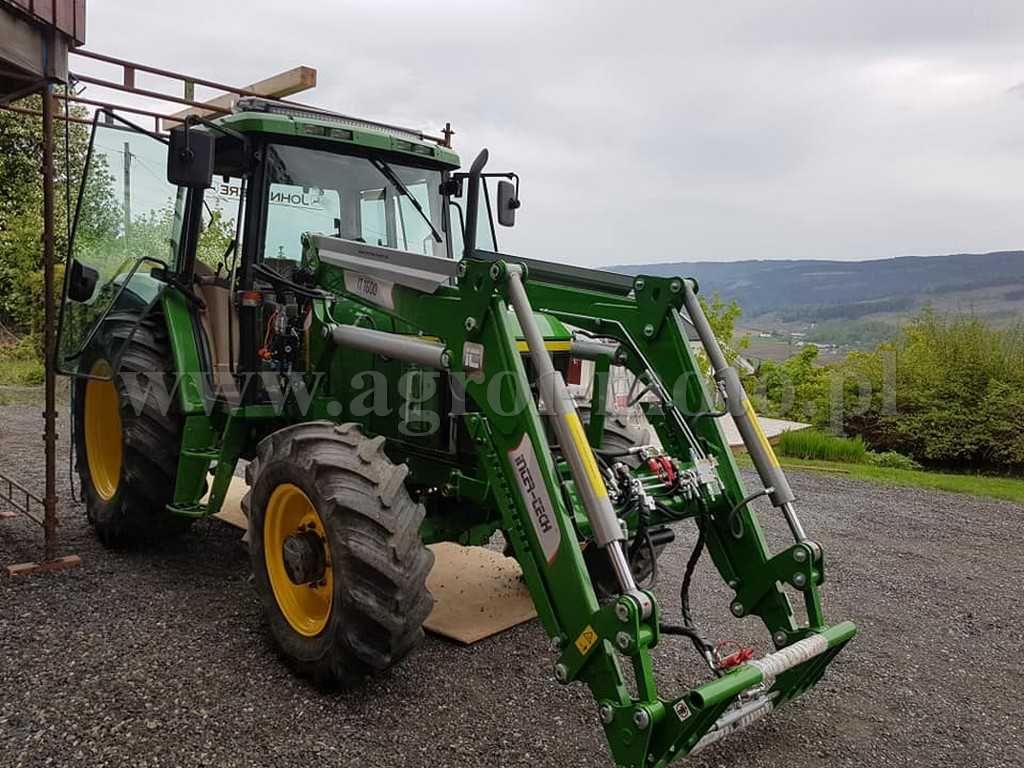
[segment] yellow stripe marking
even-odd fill
[[[577,413],[575,411],[565,414],[565,419],[574,442],[581,456],[585,472],[596,496],[602,498],[607,496],[607,491],[599,470],[591,448],[587,440],[584,429]]]
[[[769,458],[770,463],[775,467],[781,466],[771,445],[763,431],[759,420],[753,408],[749,398],[744,398],[744,408],[748,417],[752,424],[759,439]]]
[[[571,341],[550,341],[545,343],[545,349],[550,352],[561,352],[570,351],[571,347]],[[517,351],[522,352],[529,352],[528,344],[525,340],[516,341]]]

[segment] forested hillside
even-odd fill
[[[784,321],[818,321],[859,318],[871,315],[911,312],[926,304],[959,303],[964,310],[973,305],[992,305],[992,313],[982,310],[980,314],[1024,312],[1024,251],[1003,251],[983,254],[962,254],[922,257],[915,256],[857,262],[816,260],[757,260],[734,262],[686,262],[612,267],[617,271],[660,275],[681,274],[697,278],[703,293],[718,292],[724,299],[737,301],[747,318],[770,313]]]

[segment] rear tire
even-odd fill
[[[605,418],[601,447],[603,451],[623,452],[638,445],[658,444],[657,435],[653,427],[646,423],[646,419],[641,420],[626,414],[607,412]],[[623,462],[632,469],[638,468],[642,462],[636,454],[622,456],[614,460]],[[589,423],[591,412],[589,407],[580,408],[581,419],[585,424]]]
[[[73,412],[76,462],[88,519],[103,544],[116,548],[157,541],[183,533],[192,521],[166,511],[172,500],[184,421],[174,397],[147,396],[143,402],[131,395],[163,386],[163,394],[173,395],[173,362],[162,317],[151,317],[139,324],[124,350],[118,371],[111,380],[76,379]],[[109,377],[114,356],[129,337],[135,322],[109,322],[91,347],[82,354],[82,370]]]
[[[353,686],[369,673],[382,672],[404,658],[423,637],[422,624],[434,605],[425,583],[435,557],[422,543],[419,530],[426,510],[411,498],[405,486],[407,467],[393,464],[383,452],[384,437],[365,438],[356,425],[313,422],[287,427],[262,440],[246,474],[251,489],[241,503],[249,521],[249,547],[254,579],[273,638],[286,662],[297,672],[321,686]],[[299,560],[288,553],[306,547]]]

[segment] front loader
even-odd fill
[[[586,683],[617,766],[664,766],[754,722],[812,687],[856,630],[852,623],[827,624],[818,594],[825,577],[825,553],[800,524],[792,491],[700,306],[697,283],[684,277],[628,276],[499,253],[493,221],[510,226],[519,205],[517,175],[487,173],[485,150],[465,173],[445,140],[433,141],[419,132],[270,101],[243,99],[229,117],[193,121],[163,137],[108,116],[97,123],[79,207],[114,180],[102,153],[108,130],[137,156],[163,157],[171,186],[132,199],[175,198],[163,251],[138,237],[136,223],[75,242],[62,312],[57,368],[74,377],[73,418],[77,464],[90,521],[103,541],[116,548],[166,538],[219,511],[239,462],[245,460],[249,491],[243,502],[254,581],[275,643],[294,670],[321,685],[351,685],[400,661],[417,644],[432,603],[426,584],[436,541],[484,545],[500,532],[518,564],[554,651],[552,675],[560,684]],[[689,582],[703,549],[734,594],[726,610],[762,620],[775,651],[759,659],[744,648],[729,654],[703,634],[689,611]],[[680,620],[664,615],[650,582],[678,524],[695,526],[698,542],[687,567]],[[666,642],[688,643],[707,667],[707,681],[689,690],[658,692],[651,655]],[[636,384],[630,398],[657,439],[616,428],[606,386],[612,367],[625,368]],[[793,544],[770,553],[751,503],[765,496],[790,527]],[[727,413],[734,420],[758,473],[757,489],[744,489],[720,423]],[[589,403],[569,394],[581,360],[593,365]],[[803,597],[807,621],[796,622],[788,593]],[[694,346],[706,354],[714,381],[701,374]]]

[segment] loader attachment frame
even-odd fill
[[[487,486],[482,500],[500,513],[500,525],[520,565],[541,621],[559,655],[552,672],[560,684],[582,681],[590,687],[616,763],[622,766],[660,766],[706,746],[751,723],[815,685],[834,655],[857,633],[853,623],[825,624],[819,594],[825,562],[821,547],[801,533],[790,548],[771,555],[714,410],[689,339],[684,307],[697,286],[680,278],[614,276],[575,268],[563,281],[559,267],[492,254],[460,261],[455,285],[439,283],[425,290],[399,280],[387,286],[386,304],[345,291],[345,264],[320,260],[329,237],[307,242],[306,262],[314,269],[329,264],[324,281],[352,300],[361,301],[431,335],[429,339],[376,332],[353,332],[334,322],[326,302],[315,307],[312,359],[325,358],[333,345],[352,346],[442,370],[461,381],[473,411],[462,415]],[[615,354],[658,398],[646,411],[666,450],[690,464],[700,490],[696,498],[678,502],[664,523],[692,517],[703,527],[713,564],[735,593],[728,610],[736,617],[758,616],[767,628],[776,652],[725,671],[719,668],[711,681],[669,698],[658,694],[650,654],[663,638],[662,618],[654,593],[637,587],[621,553],[626,534],[612,509],[586,432],[534,324],[534,312],[551,315],[589,335],[618,343]],[[618,599],[599,605],[578,541],[583,528],[608,557],[620,586]],[[783,584],[803,595],[809,622],[798,625]],[[454,469],[445,488],[453,495],[473,483]],[[761,478],[780,469],[766,440],[759,448],[768,459]],[[740,394],[719,385],[727,404],[752,415],[749,402],[729,403]],[[518,334],[524,335],[534,377],[527,376]],[[632,695],[621,666],[626,661],[635,679],[636,696]],[[778,497],[781,512],[795,516],[790,497]],[[776,488],[766,487],[758,493],[776,500]]]

